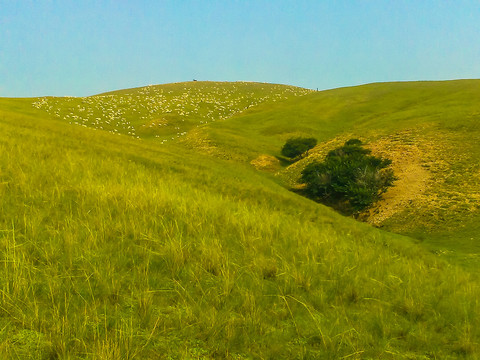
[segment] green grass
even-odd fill
[[[31,106],[37,99],[0,99],[0,107],[0,357],[18,359],[147,359],[163,357],[173,359],[436,359],[479,358],[479,276],[447,262],[406,237],[386,232],[341,216],[331,210],[288,191],[277,180],[232,157],[229,161],[185,146],[183,142],[157,142],[71,125]],[[222,147],[223,155],[236,148]],[[283,140],[274,138],[267,145]],[[237,131],[247,135],[246,127]],[[252,143],[261,140],[252,136]]]
[[[203,136],[218,146],[220,152],[234,152],[237,158],[247,163],[262,154],[279,156],[281,148],[288,138],[299,136],[313,136],[321,142],[338,145],[350,137],[361,138],[366,144],[384,140],[405,146],[417,146],[421,153],[421,163],[430,170],[431,184],[428,190],[429,197],[414,197],[410,206],[381,225],[387,230],[412,236],[424,242],[428,247],[446,254],[452,259],[459,258],[458,264],[464,264],[465,255],[469,260],[480,257],[479,239],[480,207],[480,129],[479,125],[480,117],[480,80],[459,80],[457,81],[431,82],[382,83],[312,93],[297,99],[290,99],[276,105],[263,105],[225,121],[215,123],[203,129]],[[302,166],[297,166],[277,174],[287,186],[291,186],[299,176]],[[384,156],[402,157],[406,155],[385,151]]]
[[[32,101],[33,106],[44,111],[53,117],[75,125],[103,130],[116,134],[124,134],[134,138],[153,139],[163,143],[183,137],[193,128],[219,120],[231,117],[259,104],[270,104],[286,99],[303,95],[312,91],[305,89],[291,86],[244,82],[225,83],[217,82],[192,82],[148,86],[111,92],[82,98],[68,97],[60,98],[44,97]]]
[[[480,81],[474,80],[458,80],[460,81],[430,82],[381,83],[348,88],[341,88],[327,91],[315,92],[303,97],[287,100],[273,106],[271,104],[261,105],[236,116],[226,122],[217,123],[210,127],[214,139],[226,137],[225,142],[229,141],[229,132],[233,132],[243,139],[248,137],[249,141],[242,143],[243,151],[251,156],[257,154],[260,149],[273,154],[279,154],[281,147],[286,139],[296,134],[304,136],[316,135],[319,141],[326,141],[343,133],[360,134],[366,136],[388,134],[408,128],[427,125],[442,129],[468,131],[477,131],[476,122],[480,114],[477,98],[480,91]]]

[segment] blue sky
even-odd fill
[[[206,0],[200,1],[84,0],[0,0],[0,96],[17,97],[56,95],[84,96],[111,90],[145,85],[193,80],[237,81],[242,80],[287,84],[316,89],[326,89],[381,81],[436,80],[464,78],[480,78],[480,1],[372,0],[355,1],[289,0]]]

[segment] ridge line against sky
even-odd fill
[[[320,90],[375,82],[420,80],[441,80],[480,77],[480,1],[415,1],[411,0],[387,1],[370,0],[359,1],[267,0],[237,1],[231,0],[191,1],[93,0],[77,1],[68,0],[20,1],[0,0],[0,97],[59,96],[85,96],[113,90],[153,84],[188,81],[193,79],[219,81],[251,81],[286,84]]]

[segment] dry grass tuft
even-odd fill
[[[257,170],[272,172],[278,171],[280,168],[280,161],[276,158],[275,157],[270,155],[262,154],[250,162]]]

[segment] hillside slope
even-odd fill
[[[248,82],[196,82],[190,82],[147,86],[138,88],[121,90],[82,98],[72,97],[43,97],[31,102],[34,107],[46,112],[53,117],[75,125],[83,126],[144,139],[154,139],[162,143],[175,140],[186,135],[188,131],[203,124],[231,117],[259,104],[269,104],[294,97],[305,95],[312,91],[306,89],[290,86]]]
[[[239,160],[256,164],[258,160],[269,156],[273,165],[286,139],[293,136],[315,136],[320,143],[307,158],[285,169],[281,170],[278,161],[271,168],[287,186],[294,186],[304,166],[315,159],[321,159],[327,152],[352,137],[361,138],[374,153],[393,160],[393,167],[399,178],[395,186],[385,196],[385,200],[362,217],[367,221],[391,231],[413,236],[433,250],[466,266],[478,267],[480,258],[480,152],[480,80],[461,80],[457,81],[433,82],[383,83],[313,93],[294,100],[287,100],[279,104],[260,107],[225,121],[202,128],[202,136],[217,147],[217,152],[233,152]]]
[[[163,356],[173,359],[341,359],[394,359],[475,358],[480,351],[479,302],[478,276],[446,262],[407,239],[343,217],[325,207],[294,194],[247,163],[225,160],[184,147],[181,142],[162,144],[71,125],[31,106],[31,100],[0,99],[0,284],[0,358],[43,359],[148,359]]]

